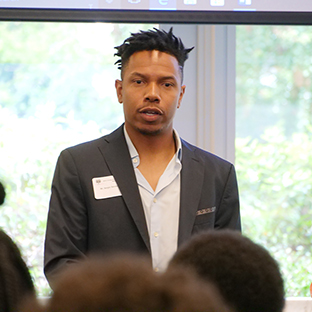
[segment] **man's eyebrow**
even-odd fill
[[[146,79],[150,76],[149,75],[143,74],[139,72],[132,72],[129,76],[130,79],[134,77],[138,77],[141,78]],[[161,81],[169,80],[178,81],[178,77],[177,77],[174,75],[169,75],[160,77],[159,78],[158,80]]]
[[[171,76],[165,76],[161,77],[161,80],[177,80],[177,78],[173,75],[169,75]]]
[[[142,78],[146,78],[148,76],[138,72],[132,72],[130,75],[130,77],[137,76]]]

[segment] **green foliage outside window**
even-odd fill
[[[35,280],[39,296],[49,295],[50,289],[43,274],[43,246],[52,178],[57,158],[61,150],[69,146],[100,137],[119,126],[123,120],[122,106],[117,101],[114,85],[115,79],[120,77],[120,72],[114,64],[117,58],[113,56],[115,46],[121,43],[132,32],[152,27],[155,25],[141,25],[90,23],[50,23],[0,22],[0,180],[6,186],[7,196],[5,204],[0,207],[0,226],[11,236],[19,246]]]
[[[309,287],[311,283],[312,253],[312,88],[312,59],[309,52],[312,48],[312,26],[237,26],[237,57],[236,122],[237,126],[236,137],[236,164],[239,186],[244,234],[269,249],[272,255],[278,260],[285,278],[287,296],[309,296]]]
[[[277,128],[269,128],[259,140],[241,139],[236,140],[237,155],[236,160],[236,167],[239,178],[239,188],[241,196],[241,204],[243,224],[243,232],[258,243],[267,248],[280,264],[286,283],[286,291],[288,296],[309,296],[309,286],[311,282],[312,251],[312,128],[311,126],[306,133],[294,134],[291,139],[285,141],[285,135]]]

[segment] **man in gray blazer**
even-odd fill
[[[121,80],[116,80],[115,84],[118,101],[123,104],[125,123],[110,135],[63,150],[58,160],[53,180],[45,243],[45,272],[50,284],[59,271],[76,262],[90,254],[124,251],[149,254],[154,271],[163,271],[179,246],[194,234],[210,229],[218,229],[227,228],[240,231],[240,219],[237,183],[233,165],[222,159],[198,148],[182,140],[173,128],[173,119],[176,111],[180,106],[185,90],[182,84],[184,63],[192,49],[185,49],[181,40],[173,35],[171,28],[169,32],[154,29],[133,34],[117,47],[117,56],[121,58],[116,62],[121,70]]]

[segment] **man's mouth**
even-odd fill
[[[142,109],[141,108],[140,113],[148,115],[148,116],[161,115],[163,114],[161,110],[157,108],[152,108],[154,109],[148,108],[144,108],[146,109]]]
[[[159,115],[159,113],[154,111],[147,111],[143,112],[144,114],[152,116],[153,115]]]

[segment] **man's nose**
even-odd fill
[[[160,91],[158,85],[155,83],[150,83],[146,89],[145,100],[151,102],[159,102],[160,100]]]

